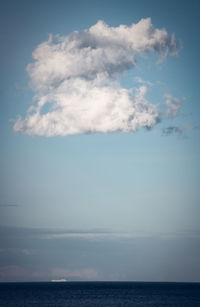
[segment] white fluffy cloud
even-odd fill
[[[93,80],[89,82],[78,78],[62,82],[59,88],[48,94],[41,97],[38,103],[37,107],[32,107],[25,120],[18,119],[15,125],[16,131],[24,131],[30,135],[50,136],[74,134],[93,132],[111,132],[119,130],[124,132],[135,131],[142,127],[153,127],[156,123],[159,117],[159,113],[155,106],[147,102],[145,98],[146,90],[144,86],[140,87],[133,96],[129,90],[118,87],[110,86],[95,86]],[[51,111],[42,114],[42,108],[46,103],[50,103]]]
[[[118,75],[135,66],[137,56],[146,52],[155,51],[163,58],[169,53],[173,55],[177,53],[177,46],[174,36],[169,36],[165,29],[155,29],[151,23],[151,18],[143,19],[129,27],[124,25],[117,27],[110,27],[101,21],[87,30],[80,32],[76,31],[65,37],[58,37],[54,40],[52,36],[45,42],[39,45],[33,53],[34,62],[26,66],[31,79],[31,84],[36,93],[37,104],[30,107],[24,120],[20,117],[15,121],[14,130],[31,135],[45,136],[47,137],[61,135],[77,134],[89,132],[135,131],[143,127],[151,128],[159,121],[160,113],[156,106],[148,102],[146,98],[147,87],[143,85],[137,89],[128,90],[124,88],[115,80]]]

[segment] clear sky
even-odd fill
[[[200,171],[200,152],[199,55],[200,51],[199,34],[199,1],[146,1],[142,0],[106,1],[45,1],[8,1],[1,3],[0,18],[1,45],[0,50],[1,71],[0,94],[1,100],[0,124],[1,128],[0,165],[1,174],[0,183],[0,281],[45,280],[64,278],[71,280],[133,280],[156,281],[200,281],[200,208],[199,193]]]

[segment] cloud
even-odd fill
[[[14,265],[8,265],[10,266],[0,267],[0,281],[6,281],[11,279],[20,278],[18,277],[23,278],[27,276],[27,270],[21,267]]]
[[[0,281],[45,281],[55,279],[82,280],[111,280],[115,279],[120,280],[155,280],[155,276],[159,273],[159,275],[166,266],[166,271],[169,272],[168,281],[176,279],[183,281],[199,280],[200,272],[195,269],[199,266],[200,253],[199,246],[200,233],[198,229],[183,229],[178,231],[164,232],[148,232],[118,233],[103,229],[102,231],[97,229],[85,230],[77,229],[71,230],[61,229],[35,228],[26,228],[8,227],[0,226],[0,233],[1,248],[0,257]],[[171,264],[179,267],[180,259],[185,260],[182,262],[180,274],[171,268]],[[169,252],[173,250],[172,260],[169,261]],[[99,239],[91,239],[92,235]],[[184,259],[179,257],[184,254]],[[185,275],[181,274],[186,271]]]
[[[73,229],[72,230],[66,229],[59,229],[37,228],[30,228],[12,227],[0,226],[0,234],[1,246],[0,253],[19,253],[27,255],[31,255],[37,252],[35,249],[31,249],[25,243],[24,247],[23,242],[28,242],[34,240],[42,241],[40,248],[44,248],[43,240],[55,240],[55,241],[64,239],[68,240],[73,240],[100,241],[123,241],[135,239],[140,238],[158,238],[172,236],[182,237],[183,236],[188,238],[193,237],[193,233],[189,231],[159,233],[139,231],[135,232],[114,232],[111,230],[97,230],[93,229],[89,230]],[[19,240],[22,244],[20,243],[20,247],[12,247],[12,242],[19,242]],[[200,232],[195,232],[195,238],[196,236],[200,237]]]
[[[33,53],[34,62],[27,66],[27,71],[31,79],[31,85],[36,93],[35,99],[38,102],[30,107],[25,118],[18,117],[14,125],[14,131],[32,135],[50,137],[84,133],[121,131],[126,132],[135,131],[141,128],[153,128],[160,120],[160,113],[156,106],[149,102],[146,97],[147,87],[143,85],[136,89],[124,89],[116,79],[119,75],[136,66],[138,56],[148,52],[156,52],[161,58],[165,58],[168,54],[173,55],[177,54],[177,46],[174,35],[169,35],[165,29],[157,29],[153,27],[150,17],[130,26],[122,25],[118,27],[110,27],[102,21],[98,21],[95,25],[88,29],[80,32],[76,31],[67,36],[54,36],[50,35],[49,39],[38,46]]]
[[[164,136],[168,136],[172,134],[178,134],[176,135],[184,137],[188,136],[185,134],[189,131],[199,130],[200,128],[200,126],[198,125],[190,125],[182,127],[178,126],[170,126],[165,128],[164,127],[162,131]]]
[[[1,266],[0,269],[0,282],[17,282],[22,281],[39,280],[44,278],[44,274],[43,272],[33,271],[18,265],[10,265],[6,266]]]
[[[140,77],[135,77],[135,81],[140,84],[150,86],[154,85],[153,84],[153,83],[147,80],[144,80]]]
[[[152,24],[150,18],[142,19],[136,24],[130,26],[122,25],[118,27],[110,27],[102,21],[98,21],[96,25],[92,26],[89,30],[85,30],[81,32],[76,31],[65,37],[57,37],[57,41],[53,42],[52,34],[49,38],[49,40],[39,45],[33,53],[34,63],[28,65],[27,70],[31,77],[33,86],[38,90],[53,88],[57,86],[65,80],[75,77],[84,77],[87,79],[96,79],[98,75],[102,73],[111,76],[124,71],[136,65],[136,55],[150,51],[155,51],[162,55],[170,53],[174,55],[177,51],[177,45],[174,36],[169,36],[166,30],[155,29]]]
[[[47,97],[43,96],[39,102],[38,106],[33,113],[29,113],[27,117],[24,121],[20,119],[15,123],[15,131],[26,131],[27,134],[31,135],[48,136],[46,137],[61,135],[76,134],[94,132],[111,132],[119,130],[124,132],[135,131],[140,128],[144,127],[151,128],[156,124],[159,119],[159,112],[153,104],[148,103],[145,96],[147,90],[145,86],[140,87],[133,96],[129,90],[118,87],[106,86],[102,86],[95,85],[96,80],[90,82],[77,78],[72,80],[66,81],[56,90]],[[53,105],[51,111],[45,114],[41,114],[41,107],[50,100]]]
[[[76,279],[81,280],[95,280],[95,281],[99,279],[98,276],[98,272],[92,268],[86,268],[71,270],[66,269],[62,268],[56,268],[52,269],[52,277],[55,278],[66,278],[71,280]]]
[[[30,255],[34,252],[31,250],[19,248],[0,248],[0,254],[17,254]]]
[[[10,208],[8,207],[17,207],[20,205],[16,204],[4,203],[2,203],[1,202],[0,207]]]
[[[56,233],[46,234],[41,237],[44,239],[82,239],[91,241],[108,240],[128,239],[132,239],[145,236],[148,234],[138,233],[127,233],[123,232],[119,233],[115,232],[64,232],[62,233]],[[151,235],[152,234],[148,235],[151,236]]]
[[[185,237],[191,238],[196,237],[200,237],[200,232],[196,230],[195,234],[190,231],[162,232],[158,233],[152,232],[141,232],[143,231],[137,232],[98,232],[90,231],[92,232],[78,231],[71,232],[67,231],[62,231],[64,232],[57,232],[47,233],[40,236],[40,239],[49,240],[66,240],[70,239],[75,240],[85,240],[91,242],[107,242],[105,241],[126,242],[131,241],[137,239],[154,239],[163,238],[161,239],[170,238],[178,238]]]
[[[166,101],[166,105],[168,108],[166,112],[166,113],[169,118],[173,118],[177,116],[177,114],[179,111],[183,103],[184,99],[175,98],[170,95],[171,94],[167,94],[165,95]]]
[[[166,136],[168,136],[172,134],[176,134],[180,136],[182,136],[184,132],[184,128],[176,126],[170,126],[165,128],[161,131],[163,131],[163,135]]]

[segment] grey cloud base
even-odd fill
[[[158,107],[147,101],[146,97],[147,87],[143,85],[136,89],[127,89],[122,87],[116,78],[122,73],[136,66],[136,57],[146,52],[156,52],[164,59],[169,53],[173,55],[177,54],[177,46],[174,36],[169,36],[165,29],[156,29],[152,26],[151,18],[143,19],[129,27],[124,25],[117,27],[110,27],[101,21],[87,30],[80,32],[76,31],[65,37],[57,37],[56,42],[51,35],[49,40],[39,45],[33,53],[34,62],[27,66],[27,70],[30,76],[32,86],[36,93],[37,104],[30,107],[25,118],[18,117],[14,125],[14,131],[32,135],[49,137],[94,132],[108,132],[121,131],[126,132],[135,131],[143,127],[150,128],[154,127],[160,120],[161,113]],[[175,116],[181,105],[178,100],[174,100],[167,96],[168,116]],[[44,112],[46,106],[49,106],[48,112]]]

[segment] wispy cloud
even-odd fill
[[[45,239],[66,239],[70,238],[77,239],[83,239],[92,241],[101,240],[105,240],[124,239],[128,239],[140,237],[145,236],[147,236],[141,233],[140,234],[136,233],[120,233],[110,232],[104,233],[98,232],[100,233],[94,232],[73,232],[75,233],[68,232],[64,232],[62,233],[54,233],[42,235],[42,238]]]
[[[70,230],[62,229],[35,228],[6,227],[1,226],[0,229],[0,238],[4,238],[7,240],[13,239],[11,240],[26,239],[24,240],[34,239],[42,240],[73,239],[77,240],[82,239],[91,241],[106,240],[116,240],[120,239],[125,240],[139,238],[151,238],[178,237],[190,237],[194,234],[190,231],[163,232],[146,232],[142,231],[130,232],[115,232],[111,230],[106,230],[102,229],[96,230],[93,229],[89,230],[74,229]],[[11,248],[9,252],[20,252],[26,254],[30,254],[34,251],[27,249],[19,249]],[[10,248],[1,248],[0,252],[4,252]],[[200,236],[200,232],[195,232],[195,237]]]
[[[165,95],[166,101],[167,110],[166,113],[169,118],[173,118],[176,117],[183,103],[184,99],[176,98],[173,97],[169,94],[167,94]]]
[[[99,278],[98,273],[95,269],[91,268],[84,268],[71,270],[63,268],[59,268],[59,267],[58,268],[54,268],[51,272],[52,278],[59,278],[57,279],[64,278],[68,279],[89,280],[93,280],[97,281]]]
[[[30,107],[25,118],[18,117],[14,125],[14,131],[34,135],[47,137],[94,132],[111,132],[115,131],[134,132],[141,128],[153,128],[160,120],[160,112],[157,107],[146,99],[147,86],[143,85],[135,89],[124,89],[117,80],[117,76],[136,66],[138,56],[150,52],[156,52],[162,59],[169,55],[177,55],[177,45],[174,35],[169,35],[165,29],[157,29],[153,27],[150,17],[130,26],[122,25],[118,27],[110,27],[102,21],[98,21],[95,25],[88,29],[80,32],[76,31],[67,36],[50,36],[48,40],[39,45],[33,53],[34,62],[26,66],[31,79],[31,84],[36,93],[37,104]],[[178,112],[172,108],[172,96],[168,103],[170,116]]]
[[[135,81],[140,84],[148,86],[152,86],[153,84],[153,83],[147,80],[144,80],[140,77],[135,77]]]
[[[72,232],[65,231],[61,232],[54,232],[42,234],[40,236],[41,239],[51,240],[58,239],[72,239],[77,240],[98,241],[124,241],[128,240],[154,238],[154,239],[159,238],[172,238],[191,237],[195,236],[196,237],[200,237],[200,232],[195,232],[195,234],[189,231],[164,232],[142,232],[144,231],[136,232],[111,232],[113,231],[107,232],[96,232],[76,231]]]
[[[118,233],[106,230],[72,230],[56,229],[1,227],[0,230],[1,240],[0,259],[0,281],[45,281],[54,279],[85,280],[155,280],[157,272],[163,272],[163,268],[167,267],[168,276],[165,280],[180,280],[184,281],[189,280],[199,280],[200,273],[197,269],[199,266],[199,257],[200,253],[199,246],[200,234],[199,229],[186,229],[181,231],[171,232],[146,232]],[[180,256],[183,261],[181,267],[180,272],[174,272],[171,262],[178,268],[180,264]],[[185,272],[184,276],[181,274]]]
[[[0,281],[7,281],[14,280],[15,282],[15,278],[17,279],[22,278],[22,279],[27,277],[28,273],[27,270],[19,266],[15,265],[7,265],[9,266],[0,267]]]
[[[4,266],[0,267],[0,281],[2,282],[6,282],[15,281],[13,282],[23,281],[38,280],[43,279],[44,281],[44,276],[45,276],[43,272],[33,271],[18,265],[7,265],[9,266]]]
[[[20,254],[27,255],[27,256],[32,254],[34,252],[31,250],[20,248],[0,248],[0,254]]]
[[[18,207],[19,205],[18,204],[4,203],[0,203],[0,207],[9,207],[7,208],[12,207]]]
[[[173,134],[175,134],[179,136],[180,137],[185,137],[183,138],[187,137],[187,131],[195,130],[199,130],[200,128],[200,126],[198,125],[190,125],[186,126],[172,126],[166,127],[162,129],[162,132],[164,136],[169,136]]]
[[[164,136],[168,136],[172,134],[177,134],[179,136],[183,136],[184,130],[184,128],[176,126],[168,126],[170,127],[163,128],[163,130],[162,131]]]

